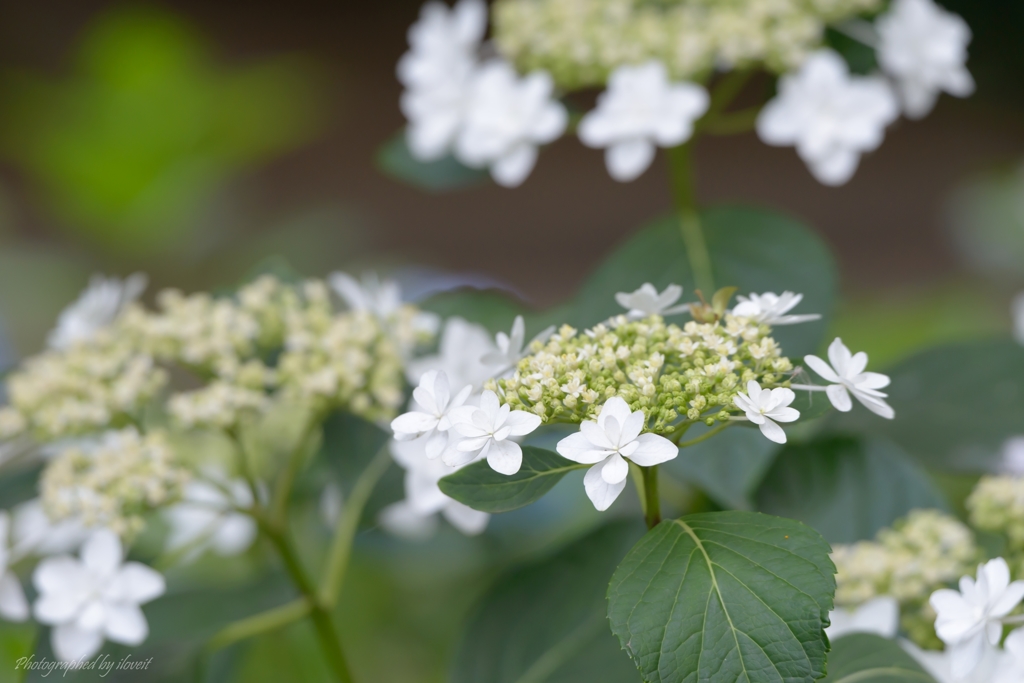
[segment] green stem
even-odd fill
[[[645,519],[648,529],[652,529],[661,522],[661,516],[658,486],[658,465],[650,467],[642,467],[644,495],[645,504],[644,505]]]
[[[754,72],[750,69],[732,71],[720,79],[712,91],[709,107],[707,112],[698,124],[699,129],[703,131],[706,125],[716,122],[722,114],[741,92],[750,79]]]
[[[295,480],[305,460],[307,447],[314,430],[313,426],[319,422],[311,419],[289,457],[278,478],[270,508],[273,521],[280,523],[287,518],[287,510]]]
[[[760,105],[727,114],[722,114],[702,127],[701,132],[713,135],[732,135],[749,132],[755,128],[757,118],[761,110]]]
[[[358,525],[364,509],[374,488],[391,464],[390,454],[386,448],[382,448],[357,479],[343,509],[337,524],[321,586],[321,603],[332,607],[337,603]]]
[[[727,422],[723,422],[701,435],[689,441],[678,443],[678,447],[681,449],[695,445],[714,436],[722,431],[731,424]]]
[[[714,292],[714,284],[712,262],[698,212],[693,186],[692,149],[693,140],[687,143],[668,150],[669,165],[671,171],[674,200],[679,214],[682,237],[690,265],[697,287],[709,295]]]
[[[211,638],[206,647],[207,653],[211,653],[260,634],[275,630],[309,615],[312,609],[310,601],[304,597],[258,614],[233,622],[222,629]]]

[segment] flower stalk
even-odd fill
[[[693,139],[686,143],[667,150],[672,183],[673,196],[679,216],[681,233],[692,273],[698,289],[707,292],[715,291],[711,257],[697,208],[693,179],[692,156]]]

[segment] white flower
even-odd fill
[[[425,161],[437,160],[449,152],[463,123],[471,81],[476,68],[476,53],[487,27],[487,8],[482,0],[460,0],[452,10],[439,2],[429,2],[422,7],[419,20],[410,28],[408,36],[411,49],[399,61],[397,71],[399,79],[407,88],[401,98],[401,109],[409,120],[406,138],[410,151],[415,158]]]
[[[123,280],[115,277],[106,278],[101,275],[94,275],[89,284],[76,301],[63,310],[59,315],[56,328],[50,332],[47,340],[50,348],[57,349],[65,349],[76,343],[90,339],[100,330],[110,325],[117,319],[127,306],[137,300],[147,285],[147,278],[144,274],[136,273]]]
[[[10,515],[5,511],[0,511],[0,618],[5,620],[18,622],[26,620],[29,615],[29,608],[20,582],[17,576],[10,568],[13,559],[9,544],[10,529],[11,523]]]
[[[824,379],[832,383],[826,389],[827,395],[835,408],[845,413],[852,409],[850,393],[872,412],[887,419],[894,419],[894,411],[884,400],[888,395],[878,390],[890,385],[890,378],[883,374],[864,371],[868,362],[868,356],[864,351],[853,355],[838,337],[829,345],[828,354],[831,365],[817,356],[807,355],[804,359],[808,366]]]
[[[62,661],[77,662],[90,658],[99,650],[105,639],[129,646],[140,645],[148,636],[148,624],[139,606],[165,593],[165,579],[151,568],[136,562],[123,563],[122,546],[116,534],[105,529],[94,533],[84,544],[80,559],[65,555],[46,559],[38,565],[33,574],[33,583],[40,594],[34,606],[34,615],[39,622],[53,626],[51,635],[54,652]]]
[[[492,61],[480,67],[473,78],[465,120],[455,144],[455,154],[460,161],[472,167],[489,166],[494,181],[506,187],[519,186],[535,166],[538,145],[552,142],[564,132],[568,119],[566,109],[552,97],[554,85],[551,76],[545,72],[534,72],[520,79],[512,65],[502,61]]]
[[[961,98],[973,93],[975,86],[973,78],[966,68],[967,48],[972,36],[969,27],[961,17],[945,10],[931,0],[895,0],[889,12],[881,16],[875,24],[878,35],[877,57],[881,68],[895,80],[906,115],[911,118],[921,118],[931,111],[941,90]]]
[[[512,411],[509,405],[500,405],[498,397],[493,391],[485,390],[479,398],[479,407],[465,406],[451,410],[450,417],[452,429],[460,438],[444,452],[444,462],[450,466],[460,466],[478,459],[486,458],[491,468],[502,474],[511,475],[519,471],[522,460],[522,448],[511,438],[529,434],[541,425],[541,417],[525,411]]]
[[[382,280],[373,272],[364,273],[361,282],[344,272],[336,271],[327,276],[330,286],[346,303],[352,311],[368,311],[384,323],[389,323],[399,314],[403,306],[401,290],[397,282],[390,280]],[[437,315],[426,311],[417,311],[411,322],[414,332],[435,335],[441,321]]]
[[[1020,344],[1024,344],[1024,291],[1015,297],[1012,308],[1013,330],[1014,337]]]
[[[504,368],[508,368],[515,365],[524,355],[524,348],[529,349],[535,342],[544,343],[555,330],[555,326],[550,326],[539,333],[528,343],[524,344],[525,334],[525,323],[523,318],[520,314],[515,319],[509,336],[502,332],[497,333],[495,340],[498,350],[483,355],[480,362],[486,365]]]
[[[747,384],[747,393],[739,392],[734,398],[735,405],[745,412],[747,419],[758,426],[765,437],[776,443],[786,443],[786,434],[776,422],[793,422],[799,418],[799,412],[795,409],[788,407],[795,398],[794,392],[787,388],[762,389],[757,381],[751,379]]]
[[[896,98],[888,84],[880,78],[851,76],[846,64],[839,55],[829,50],[822,50],[809,57],[799,71],[782,77],[779,83],[779,95],[764,107],[757,120],[757,132],[766,144],[781,146],[795,145],[798,153],[818,180],[824,184],[837,186],[846,183],[856,171],[861,154],[875,149],[882,143],[885,128],[899,115]]]
[[[929,602],[937,614],[935,625],[936,634],[946,645],[952,659],[952,672],[954,676],[965,676],[976,668],[984,656],[986,644],[997,645],[1002,636],[1003,628],[1002,619],[1018,606],[1024,597],[1024,581],[1010,582],[1009,568],[1004,558],[997,558],[979,566],[976,580],[968,576],[961,577],[959,591],[948,589],[938,590],[931,595]]]
[[[425,437],[425,449],[428,458],[435,459],[444,452],[449,440],[447,432],[452,426],[452,412],[463,405],[471,392],[472,386],[465,386],[452,398],[447,376],[444,372],[433,370],[423,375],[418,386],[413,392],[413,400],[423,411],[410,411],[395,418],[390,424],[397,441],[407,441]]]
[[[749,297],[737,296],[738,303],[731,313],[735,316],[747,318],[758,323],[774,326],[794,324],[821,319],[819,314],[786,315],[801,302],[804,295],[786,291],[780,295],[770,292],[761,294],[751,293]]]
[[[584,116],[580,123],[578,133],[581,141],[589,147],[606,148],[605,157],[607,168],[614,179],[623,182],[634,180],[650,166],[655,154],[655,146],[672,147],[684,143],[692,136],[694,124],[708,109],[709,97],[704,87],[688,82],[670,82],[665,65],[658,61],[651,61],[638,66],[620,66],[608,77],[608,89],[598,96],[597,108]]]
[[[164,515],[170,527],[166,548],[168,552],[186,550],[183,561],[191,561],[208,548],[221,557],[236,555],[248,549],[256,538],[257,529],[253,518],[236,510],[252,507],[253,503],[251,488],[241,479],[229,480],[219,472],[209,471],[205,475],[212,481],[194,480],[185,485],[181,502],[166,509]]]
[[[616,302],[628,311],[627,316],[632,319],[639,319],[654,315],[666,316],[675,314],[688,310],[687,304],[672,306],[683,294],[683,287],[671,283],[660,295],[652,283],[644,283],[640,288],[631,293],[620,292],[615,295]]]
[[[458,470],[444,464],[443,460],[427,458],[421,441],[405,442],[392,441],[389,446],[393,459],[406,470],[404,478],[405,499],[382,510],[380,521],[387,530],[396,535],[416,540],[428,537],[436,530],[438,512],[464,535],[478,535],[486,528],[490,515],[473,509],[445,495],[438,486],[438,480]]]
[[[894,638],[898,630],[899,622],[899,604],[895,599],[889,596],[882,596],[873,599],[854,609],[835,608],[830,614],[831,625],[826,630],[829,639],[833,641],[845,635],[855,633],[869,633],[879,635],[886,638]]]
[[[40,498],[35,498],[14,508],[12,530],[14,553],[19,556],[35,555],[45,556],[68,553],[78,549],[91,532],[84,524],[80,517],[71,517],[54,522],[47,514]]]
[[[1023,678],[1006,665],[1013,664],[1005,653],[992,646],[986,645],[981,661],[976,668],[964,675],[954,675],[953,668],[956,659],[953,652],[948,649],[943,651],[923,650],[907,639],[899,639],[899,645],[909,654],[935,679],[936,683],[1020,683]]]
[[[595,465],[587,471],[584,480],[585,491],[597,510],[604,511],[615,501],[625,487],[629,470],[626,459],[644,467],[649,467],[674,459],[679,453],[677,446],[664,437],[650,433],[641,433],[647,420],[642,410],[631,412],[625,400],[618,396],[608,399],[603,405],[596,421],[583,421],[579,431],[559,441],[555,450],[564,457],[575,462]]]
[[[485,363],[480,359],[497,350],[487,329],[458,317],[447,318],[441,334],[437,355],[417,359],[407,362],[407,374],[411,383],[418,383],[425,373],[432,370],[439,370],[447,374],[452,386],[460,386],[470,385],[476,390],[480,389],[485,381],[493,377],[500,368]]]

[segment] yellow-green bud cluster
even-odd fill
[[[739,412],[732,400],[750,379],[768,387],[784,385],[792,366],[770,334],[771,328],[730,316],[717,323],[688,322],[680,328],[656,315],[636,321],[620,315],[579,335],[575,329],[565,325],[544,344],[535,343],[530,354],[519,362],[512,376],[488,384],[514,409],[531,411],[547,422],[578,423],[595,417],[606,399],[619,395],[635,410],[643,410],[648,418],[648,427],[653,433],[670,434],[683,423],[702,421],[711,424]]]
[[[879,8],[882,0],[498,0],[494,5],[494,37],[500,50],[524,71],[543,69],[551,72],[558,84],[567,89],[602,85],[615,67],[655,59],[663,62],[675,79],[700,80],[715,68],[763,65],[779,73],[796,68],[809,53],[821,45],[826,24]]]
[[[982,478],[966,501],[966,506],[969,511],[971,523],[978,529],[1005,535],[1013,548],[1024,548],[1024,477],[1004,476],[987,476]]]
[[[105,526],[123,536],[130,536],[142,529],[145,513],[156,507],[170,503],[180,497],[183,484],[188,480],[188,472],[176,463],[173,451],[160,431],[142,436],[133,428],[104,433],[96,443],[84,441],[73,443],[56,455],[41,476],[42,505],[51,519],[79,518],[86,527]]]

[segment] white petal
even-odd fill
[[[609,456],[611,450],[598,448],[580,431],[560,440],[555,449],[561,456],[578,463],[585,464],[594,464],[602,461]]]
[[[114,642],[131,646],[135,646],[143,643],[148,635],[148,624],[140,608],[133,604],[107,605],[107,616],[104,629],[107,638]]]
[[[615,143],[606,149],[605,154],[606,166],[612,178],[620,182],[630,182],[640,176],[650,165],[654,158],[656,149],[654,144],[648,140],[642,138]]]
[[[443,453],[449,442],[449,434],[442,432],[434,431],[426,437],[425,450],[425,454],[428,459],[435,459]]]
[[[883,399],[872,396],[862,391],[854,390],[853,394],[862,404],[872,412],[886,419],[894,419],[895,415],[894,409],[886,403]]]
[[[836,373],[831,366],[819,357],[812,355],[807,355],[804,359],[806,364],[820,376],[828,382],[840,382],[841,378]]]
[[[234,556],[243,552],[249,548],[256,539],[257,531],[256,524],[250,517],[240,514],[231,514],[225,516],[211,539],[211,545],[217,554],[224,557]],[[332,515],[330,519],[337,519],[336,515]],[[324,489],[328,490],[338,490],[336,489]]]
[[[25,621],[29,616],[29,606],[20,582],[13,572],[9,571],[0,576],[0,617],[7,621],[18,622]]]
[[[764,422],[759,425],[760,430],[765,437],[776,443],[782,444],[786,443],[787,439],[785,432],[776,423],[769,419],[765,418]]]
[[[584,478],[585,491],[597,510],[602,511],[607,510],[624,489],[628,478],[623,480],[617,484],[608,484],[601,475],[602,464],[598,464],[588,470]]]
[[[532,432],[538,428],[542,421],[540,417],[532,413],[519,410],[509,412],[504,425],[510,428],[510,434],[514,436],[523,436]]]
[[[608,450],[615,450],[619,444],[611,439],[603,427],[608,421],[603,422],[583,421],[580,426],[580,433],[588,440],[592,447]],[[615,419],[610,417],[606,419]]]
[[[465,535],[472,536],[478,535],[486,529],[490,515],[473,509],[452,499],[442,510],[442,514],[449,523]]]
[[[976,669],[984,656],[986,644],[985,633],[979,632],[974,636],[958,643],[947,645],[947,651],[951,664],[951,673],[955,679],[964,678]]]
[[[397,437],[404,436],[414,438],[433,430],[438,426],[438,419],[432,415],[420,412],[409,412],[396,417],[391,423],[391,427]]]
[[[417,512],[405,501],[401,501],[383,509],[380,515],[379,520],[383,528],[393,535],[410,540],[423,540],[433,535],[437,528],[437,519],[435,514],[424,515]]]
[[[833,384],[826,387],[826,393],[830,401],[835,408],[842,412],[849,412],[852,408],[852,402],[846,387],[840,384]]]
[[[536,146],[526,143],[522,143],[503,155],[492,165],[490,170],[492,177],[498,184],[508,188],[515,188],[523,183],[535,166],[538,154]]]
[[[622,481],[628,476],[629,472],[628,463],[617,453],[608,457],[601,465],[601,475],[605,482],[609,484],[617,484]]]
[[[90,570],[100,576],[112,576],[123,560],[123,553],[120,538],[113,532],[108,529],[100,529],[92,534],[82,547],[81,554],[82,563]]]
[[[98,630],[90,631],[84,631],[71,624],[63,624],[54,628],[51,633],[51,641],[54,652],[60,660],[67,662],[81,662],[89,659],[99,651],[103,643],[103,632]]]
[[[648,467],[663,463],[676,458],[679,454],[679,448],[665,437],[651,433],[647,433],[639,436],[636,440],[638,447],[628,458],[638,465]]]
[[[504,475],[511,475],[518,472],[522,463],[522,451],[520,446],[516,442],[505,440],[503,441],[496,441],[492,443],[487,456],[487,460],[492,469]]]
[[[646,417],[643,412],[638,410],[630,414],[622,424],[618,445],[624,445],[637,439],[642,431],[646,421]]]
[[[999,618],[1006,616],[1024,600],[1024,581],[1016,581],[1011,584],[1002,593],[991,609],[991,616]]]
[[[619,427],[625,422],[632,412],[624,399],[618,396],[614,396],[606,401],[602,408],[596,424],[606,431],[605,424],[609,418],[614,418]]]
[[[118,599],[139,604],[143,604],[164,594],[166,587],[165,579],[159,572],[143,564],[136,562],[128,562],[118,572],[114,581],[114,585]]]

